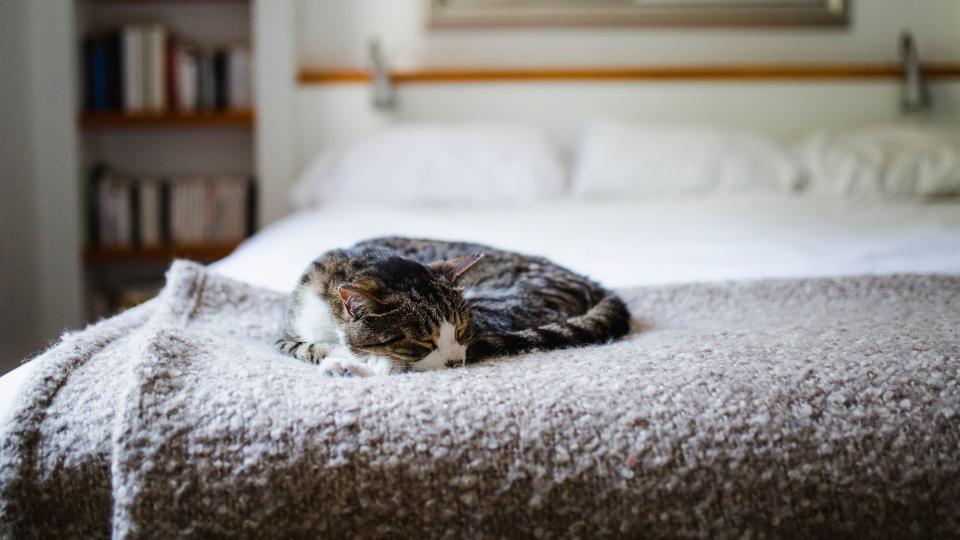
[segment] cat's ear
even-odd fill
[[[435,262],[428,265],[431,270],[442,272],[448,276],[452,281],[456,281],[460,276],[479,262],[484,256],[484,252],[478,252],[473,254],[462,256],[447,260]]]
[[[358,319],[365,315],[375,314],[384,303],[372,293],[372,288],[363,284],[357,284],[343,283],[338,288],[338,292],[344,307],[350,316],[354,319]]]

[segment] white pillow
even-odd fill
[[[792,192],[801,187],[802,174],[798,164],[785,147],[767,136],[738,129],[648,123],[626,124],[605,122],[592,125],[587,128],[578,148],[572,190],[576,196],[630,196],[649,197],[669,195],[759,192]]]
[[[848,130],[820,130],[807,137],[799,146],[799,153],[808,172],[811,192],[865,198],[919,198],[960,193],[960,149],[955,139],[936,129],[917,126],[880,125]]]
[[[565,188],[564,171],[555,150],[543,134],[533,129],[515,125],[464,124],[460,125],[408,125],[386,129],[325,152],[306,169],[293,193],[295,206],[300,207],[336,201],[402,203],[435,203],[458,202],[493,203],[526,201],[561,195]]]

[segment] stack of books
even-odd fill
[[[84,41],[83,54],[84,93],[85,109],[90,112],[122,112],[130,114],[157,114],[173,111],[184,113],[204,111],[246,110],[252,106],[252,69],[250,51],[242,46],[224,47],[207,50],[176,39],[164,26],[157,24],[131,25],[88,36]]]
[[[255,226],[255,185],[252,178],[242,175],[183,175],[168,177],[147,177],[123,175],[101,168],[92,174],[89,191],[89,243],[92,247],[113,248],[158,248],[166,246],[193,246],[224,245],[236,243],[253,233]]]

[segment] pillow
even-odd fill
[[[599,123],[588,127],[578,148],[572,190],[576,196],[631,196],[648,197],[668,195],[758,192],[792,192],[800,187],[802,176],[798,165],[787,149],[774,140],[761,134],[735,129],[663,124],[635,124]]]
[[[960,193],[960,151],[956,140],[936,129],[917,126],[888,125],[864,127],[850,130],[820,130],[810,135],[800,144],[799,154],[808,172],[811,192],[865,198],[919,198]]]
[[[462,125],[408,125],[386,129],[325,152],[307,168],[294,192],[294,204],[299,207],[330,202],[438,203],[457,202],[493,203],[526,201],[560,195],[565,189],[564,171],[555,150],[543,134],[533,129],[511,125],[466,124]]]

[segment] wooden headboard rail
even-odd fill
[[[798,81],[899,79],[903,74],[898,64],[811,64],[807,65],[733,65],[638,67],[578,68],[429,68],[415,70],[390,72],[395,84],[429,83],[602,81],[755,81],[788,80]],[[300,71],[299,82],[306,85],[319,84],[367,83],[371,80],[370,72],[351,69],[305,69]],[[923,65],[923,73],[931,79],[960,78],[960,63],[929,63]]]

